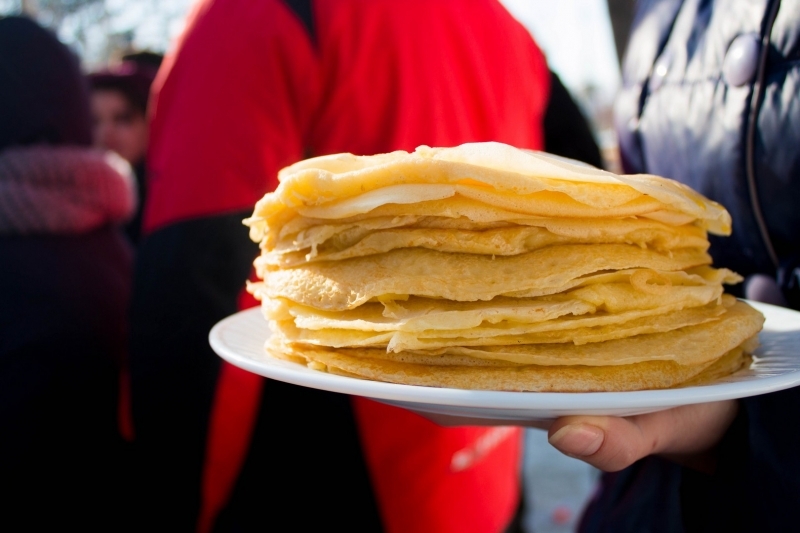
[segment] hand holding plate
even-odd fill
[[[560,418],[553,423],[548,432],[549,442],[561,452],[584,461],[602,470],[611,472],[620,470],[649,455],[661,455],[684,465],[704,471],[712,471],[715,465],[714,450],[738,412],[738,402],[730,400],[719,402],[689,405],[657,412],[627,417],[583,416],[569,416]]]

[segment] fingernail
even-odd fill
[[[563,453],[570,456],[577,457],[584,457],[589,456],[597,452],[603,443],[604,437],[603,431],[599,427],[583,424],[577,424],[573,425],[568,425],[560,429],[549,438],[549,443]]]

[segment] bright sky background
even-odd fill
[[[544,52],[551,67],[574,93],[588,85],[596,86],[603,100],[610,100],[619,88],[620,74],[606,0],[501,0],[508,10],[529,29]]]
[[[111,9],[120,14],[114,18],[112,28],[118,31],[124,31],[132,27],[136,28],[134,40],[134,47],[159,51],[167,49],[169,45],[180,33],[184,25],[184,18],[196,0],[105,0]]]

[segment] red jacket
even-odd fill
[[[200,516],[199,531],[259,518],[243,508],[257,505],[265,524],[289,521],[306,525],[320,505],[331,505],[322,523],[364,530],[351,520],[371,514],[373,492],[383,529],[393,532],[499,532],[509,523],[519,500],[520,430],[501,428],[443,428],[409,412],[357,398],[349,412],[309,419],[321,405],[339,401],[315,391],[294,391],[221,363],[203,343],[212,324],[235,310],[236,299],[257,249],[239,222],[262,195],[276,187],[277,170],[306,156],[342,152],[365,154],[492,140],[530,149],[544,149],[543,123],[550,78],[544,57],[526,30],[496,0],[319,0],[308,2],[269,0],[203,0],[195,7],[185,32],[159,74],[154,87],[149,158],[149,194],[144,223],[149,236],[140,251],[133,318],[133,405],[138,437],[157,475],[166,477],[153,495],[166,513]],[[347,438],[357,453],[344,475],[318,470],[321,463],[342,460],[329,452]],[[364,463],[368,473],[363,490],[349,489]],[[341,415],[322,437],[305,434]],[[345,438],[344,433],[354,416],[357,435]],[[301,494],[277,496],[291,484]],[[313,455],[303,456],[291,444],[293,440]],[[287,449],[266,451],[280,439]],[[295,514],[293,500],[308,512]],[[328,487],[312,497],[309,489]]]

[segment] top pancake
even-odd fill
[[[622,176],[584,165],[570,163],[549,154],[517,149],[499,142],[465,144],[452,148],[433,148],[422,146],[412,153],[400,151],[372,156],[339,154],[307,159],[284,169],[279,173],[280,184],[274,193],[267,194],[257,203],[252,217],[245,222],[251,227],[251,236],[258,241],[296,216],[336,219],[368,212],[385,204],[407,204],[445,199],[460,195],[489,205],[523,213],[537,205],[547,208],[548,213],[531,213],[549,216],[627,216],[648,214],[658,219],[660,212],[666,221],[679,215],[714,234],[730,234],[730,217],[723,207],[675,181],[648,175]]]

